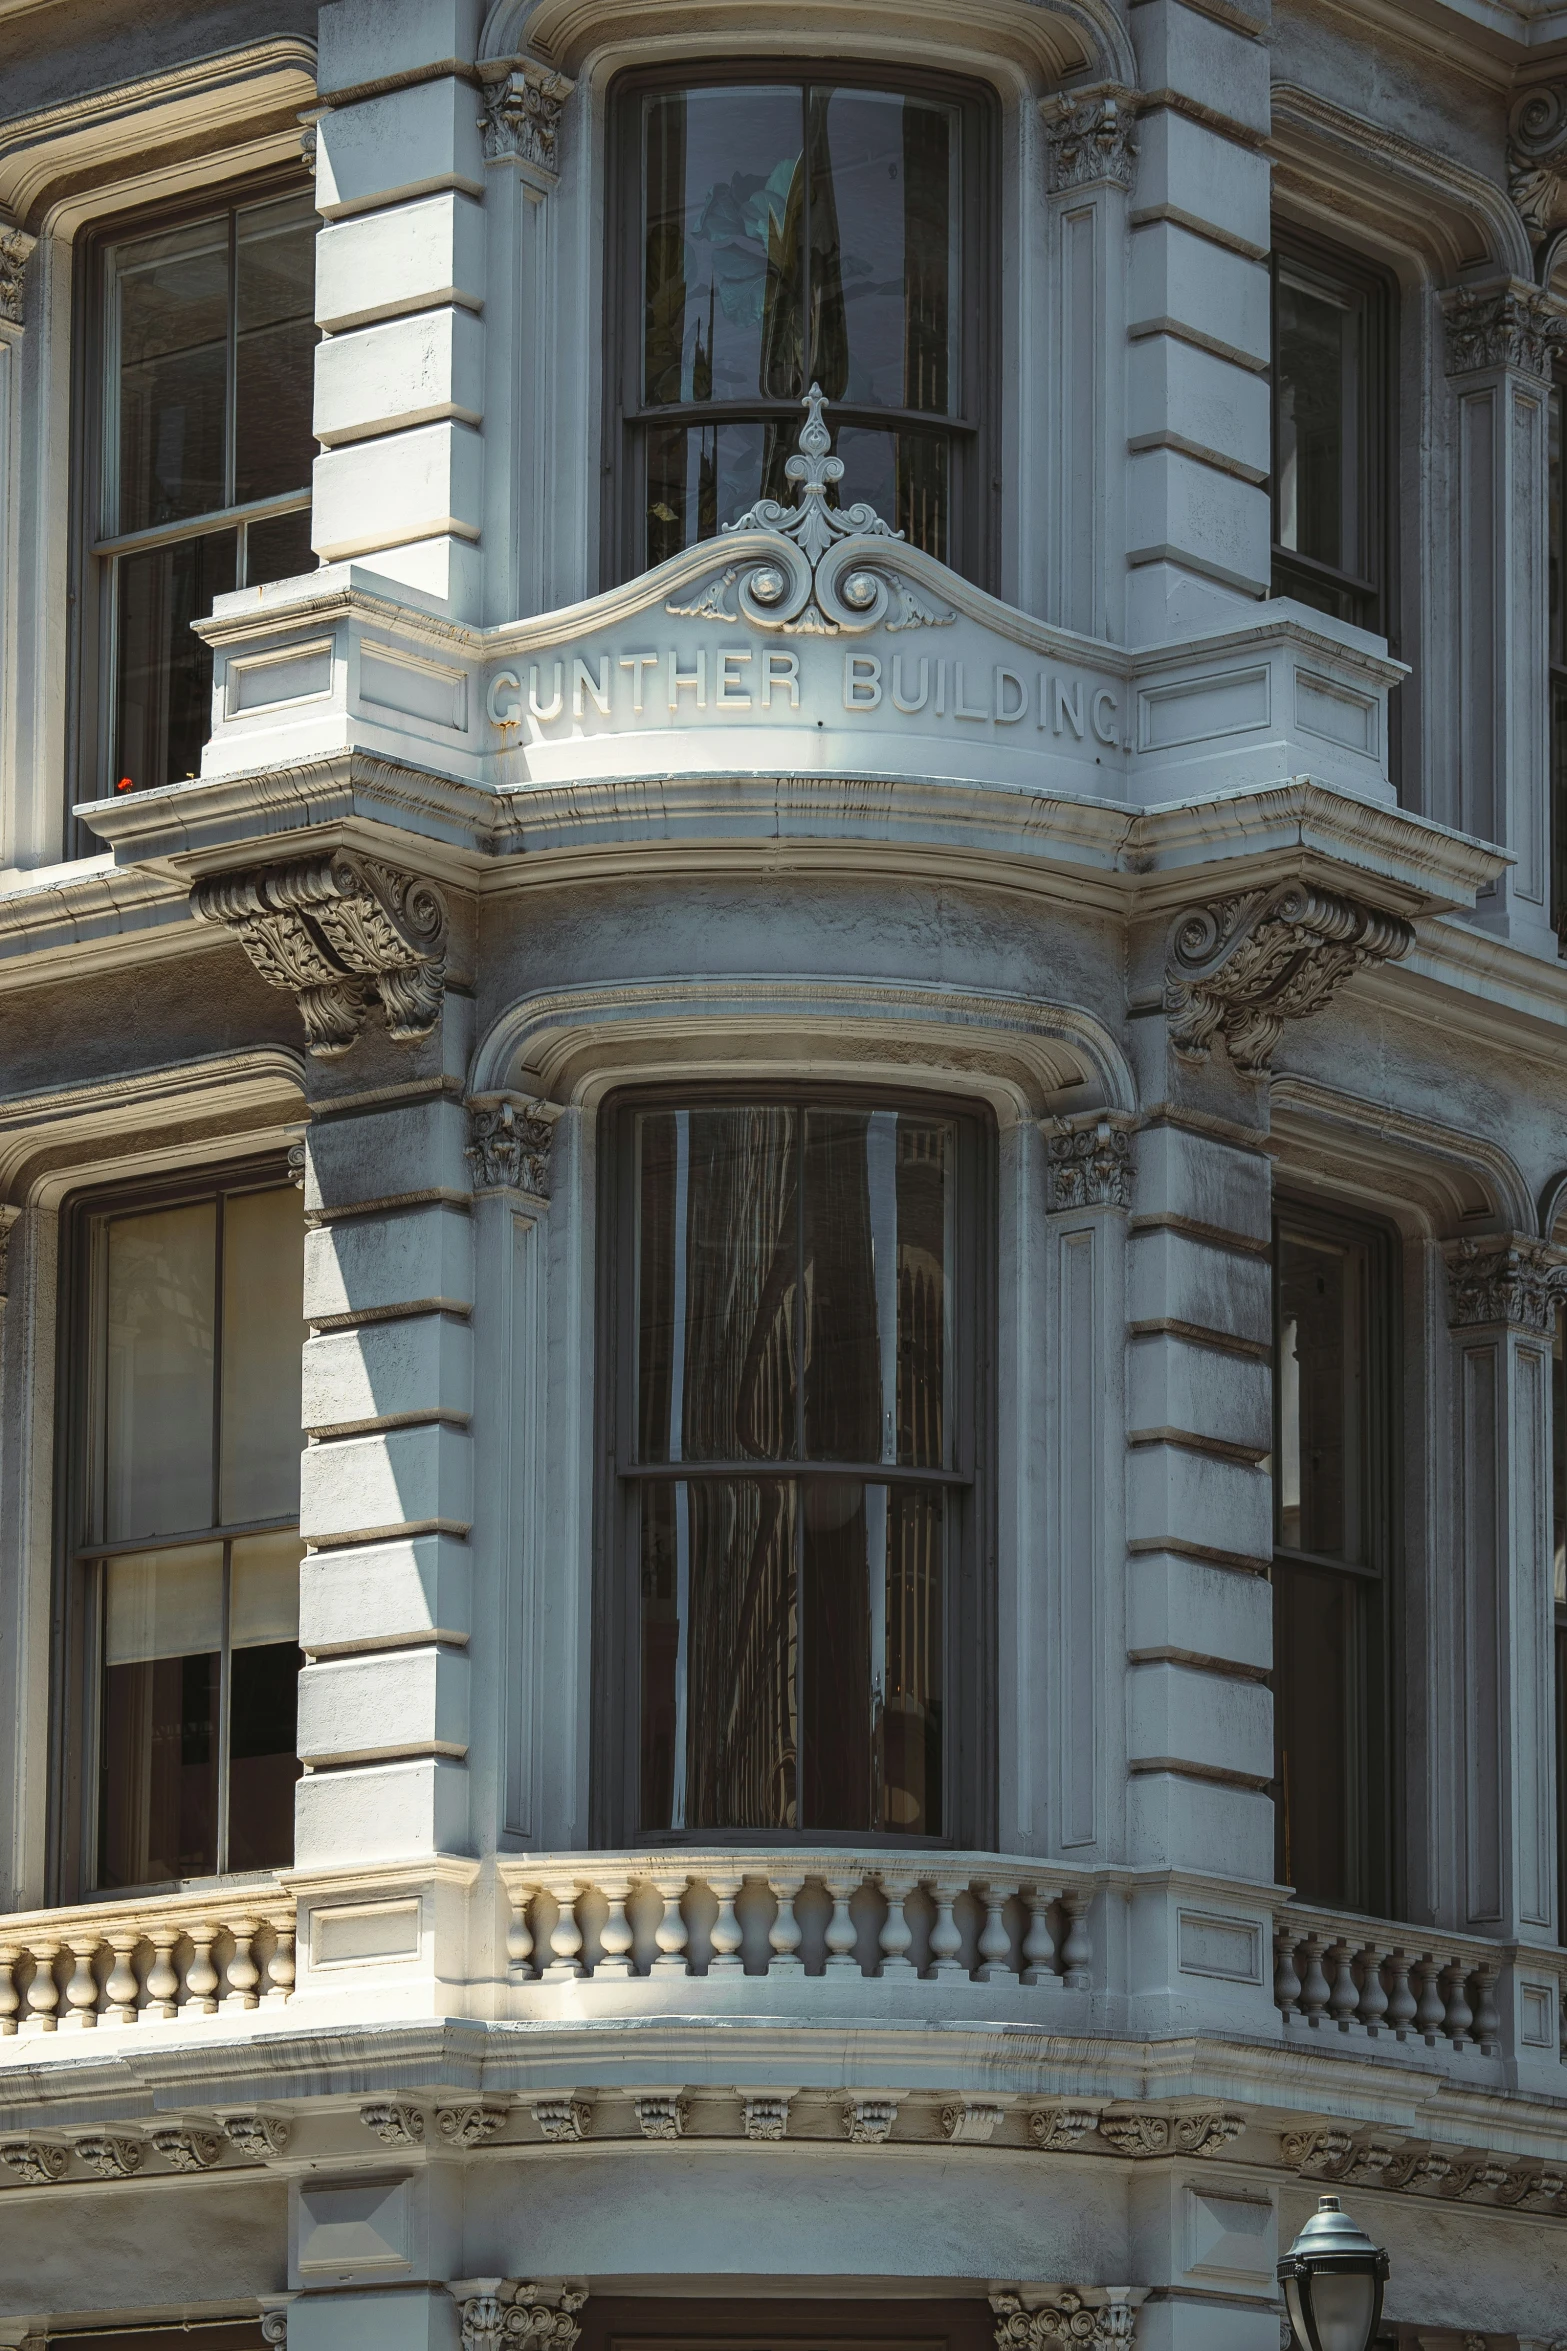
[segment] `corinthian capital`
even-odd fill
[[[479,124],[486,161],[515,161],[532,193],[541,196],[557,185],[559,128],[563,107],[575,86],[571,79],[530,58],[519,58],[485,87]]]
[[[305,1025],[308,1051],[317,1058],[337,1058],[352,1047],[374,997],[379,996],[390,1036],[402,1043],[428,1036],[440,1015],[444,989],[447,922],[444,900],[433,884],[367,858],[337,851],[294,862],[205,878],[192,890],[192,912],[201,919],[220,923],[233,932],[253,965],[270,984],[294,996]]]
[[[1251,1075],[1264,1070],[1286,1020],[1305,1018],[1324,1007],[1343,982],[1364,965],[1403,957],[1414,940],[1406,920],[1298,880],[1275,889],[1234,896],[1189,909],[1176,918],[1170,937],[1164,999],[1172,1046],[1185,1060],[1205,1060],[1215,1036],[1222,1036],[1235,1067]]]
[[[20,229],[0,225],[0,318],[18,326],[24,322],[24,275],[27,262],[36,245],[36,239]]]
[[[1449,1244],[1446,1253],[1449,1287],[1449,1320],[1453,1328],[1509,1325],[1539,1338],[1549,1335],[1565,1272],[1561,1253],[1549,1244],[1515,1234],[1503,1240],[1468,1239]]]
[[[1044,1122],[1048,1146],[1047,1209],[1052,1214],[1103,1206],[1126,1209],[1131,1205],[1132,1162],[1129,1129],[1132,1121],[1123,1113],[1096,1111]]]
[[[1450,377],[1504,368],[1544,379],[1550,375],[1552,347],[1560,328],[1556,313],[1540,289],[1514,283],[1482,290],[1454,289],[1444,296],[1448,343],[1447,370]]]
[[[543,1199],[549,1196],[549,1164],[554,1125],[561,1115],[559,1106],[527,1096],[504,1094],[469,1099],[470,1141],[466,1149],[476,1194],[514,1190]]]
[[[1048,185],[1054,193],[1106,182],[1131,190],[1138,147],[1134,129],[1134,92],[1109,83],[1053,94],[1039,103],[1046,126]]]

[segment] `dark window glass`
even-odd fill
[[[954,1460],[951,1321],[958,1308],[954,1235],[958,1135],[954,1122],[921,1111],[765,1103],[640,1112],[633,1120],[637,1388],[627,1478],[637,1521],[641,1714],[640,1817],[645,1830],[774,1829],[941,1835],[946,1812],[948,1639],[955,1515],[966,1483]]]
[[[1554,1320],[1552,1375],[1553,1481],[1553,1556],[1555,1704],[1556,1710],[1559,1941],[1567,1945],[1567,1362],[1564,1358],[1564,1344],[1567,1340],[1567,1309],[1558,1306]]]
[[[1390,1279],[1382,1236],[1294,1216],[1281,1218],[1275,1228],[1274,1674],[1278,1871],[1305,1899],[1364,1910],[1386,1905],[1386,1704],[1385,1629],[1390,1477],[1386,1404]]]
[[[1281,242],[1273,261],[1273,591],[1382,634],[1393,634],[1387,590],[1389,538],[1384,510],[1390,476],[1390,423],[1387,352],[1392,298],[1380,279],[1342,256]]]
[[[307,191],[254,201],[109,245],[104,253],[104,383],[96,546],[108,591],[112,688],[106,698],[106,751],[118,790],[161,784],[195,774],[210,727],[211,659],[190,624],[210,613],[215,596],[311,568],[309,498],[312,457],[314,209]]]
[[[1548,535],[1551,810],[1553,913],[1560,951],[1567,953],[1567,577],[1563,577],[1567,551],[1567,474],[1563,454],[1563,390],[1559,384],[1551,389],[1548,406]]]
[[[186,1201],[98,1213],[89,1218],[89,1454],[81,1569],[87,1575],[98,1669],[96,1882],[106,1890],[287,1864],[292,1854],[298,1630],[300,1392],[303,1225],[298,1192],[290,1185],[253,1185]]]
[[[638,512],[628,546],[629,569],[657,563],[730,524],[764,496],[789,499],[783,466],[797,444],[802,396],[815,381],[827,396],[834,449],[847,468],[835,502],[870,501],[914,543],[945,560],[956,560],[955,499],[965,465],[981,497],[977,440],[983,280],[973,248],[980,223],[979,107],[944,94],[779,80],[643,90],[622,105],[627,137],[637,142],[627,221],[639,278],[634,344],[623,397]]]

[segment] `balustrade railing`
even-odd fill
[[[1503,2054],[1504,2032],[1500,1992],[1516,1954],[1504,1944],[1293,1906],[1276,1916],[1274,1938],[1274,2001],[1289,2024],[1325,2033],[1492,2057]],[[1552,1953],[1527,1955],[1551,2006],[1548,2018],[1543,2013],[1538,2045],[1567,2060],[1567,2015],[1558,1965]]]
[[[295,1903],[278,1887],[264,1884],[221,1896],[147,1897],[133,1902],[0,1916],[0,2036],[142,2026],[219,2015],[228,2017],[289,1999],[295,1979]]]
[[[885,1852],[671,1852],[506,1859],[499,1866],[511,1907],[507,1973],[513,1985],[688,1976],[849,1977],[1089,1988],[1094,1957],[1087,1916],[1093,1888],[991,1855],[944,1855],[926,1862]]]

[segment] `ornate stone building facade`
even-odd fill
[[[265,18],[232,0],[0,5],[0,2345],[196,2332],[196,2351],[854,2344],[1275,2351],[1278,2258],[1327,2184],[1391,2255],[1384,2339],[1406,2351],[1558,2351],[1567,2331],[1563,1301],[1567,1296],[1567,512],[1558,370],[1567,369],[1567,12],[1540,0],[279,0]]]

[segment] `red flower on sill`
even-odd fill
[[[134,780],[127,776],[119,779],[115,789],[122,793],[134,789]]]

